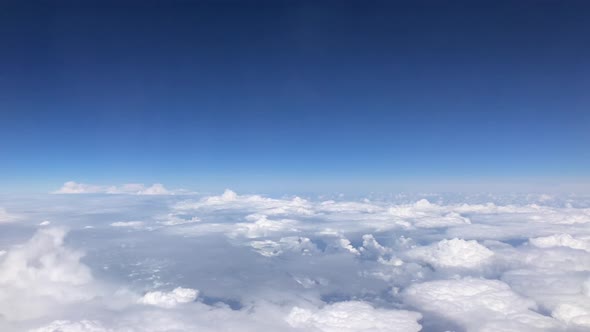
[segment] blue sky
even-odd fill
[[[365,190],[395,188],[396,184],[435,182],[449,184],[465,182],[490,183],[581,182],[590,176],[590,93],[590,22],[586,19],[590,5],[583,1],[458,1],[446,3],[424,1],[401,3],[383,1],[330,2],[280,1],[256,2],[223,1],[183,2],[63,2],[55,3],[5,3],[0,14],[0,181],[3,191],[54,189],[69,180],[93,183],[156,182],[197,189],[219,189],[229,186],[253,190],[301,186],[314,190],[363,185]]]

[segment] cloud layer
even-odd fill
[[[157,183],[147,187],[143,184],[125,184],[118,186],[104,186],[79,183],[72,181],[68,181],[59,189],[52,193],[57,194],[118,194],[141,195],[171,195],[175,193],[167,189],[161,184]]]
[[[140,187],[114,191],[129,195],[51,195],[28,202],[10,200],[3,202],[19,221],[0,224],[0,331],[58,332],[273,331],[580,331],[590,329],[590,199],[582,196],[509,195],[391,195],[348,198],[337,195],[326,197],[268,197],[260,195],[241,195],[229,190],[214,196],[144,196]],[[104,187],[90,188],[69,185],[72,191],[107,193]]]

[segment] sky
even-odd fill
[[[0,179],[3,192],[54,190],[67,181],[107,184],[126,183],[164,183],[170,186],[212,190],[231,188],[268,191],[290,188],[312,191],[352,188],[391,190],[431,183],[452,191],[467,183],[483,190],[499,183],[528,185],[530,189],[541,182],[550,188],[568,183],[576,185],[590,178],[590,93],[590,4],[586,1],[401,1],[57,1],[6,1],[0,5]]]
[[[243,332],[258,331],[313,332],[497,332],[576,332],[590,329],[590,1],[372,1],[188,1],[0,0],[0,332]]]

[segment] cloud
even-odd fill
[[[161,184],[157,183],[147,187],[143,184],[124,184],[120,186],[106,186],[85,184],[72,181],[67,181],[59,190],[52,192],[55,194],[117,194],[140,195],[173,195],[177,192],[168,190]],[[179,193],[184,191],[178,191]]]
[[[5,223],[9,223],[18,220],[18,217],[14,215],[8,213],[4,208],[0,208],[0,224]]]
[[[235,224],[235,228],[231,233],[231,237],[242,236],[249,238],[256,238],[268,236],[273,233],[290,231],[291,232],[296,232],[297,230],[295,227],[296,223],[295,221],[286,219],[276,220],[271,220],[265,215],[252,214],[245,217],[247,220],[252,221],[247,223],[239,223]]]
[[[193,223],[200,222],[201,220],[199,217],[195,216],[183,216],[182,214],[170,213],[167,216],[161,217],[157,219],[161,219],[158,222],[163,225],[168,226],[172,226],[188,224]]]
[[[540,248],[565,247],[582,250],[590,252],[590,240],[586,240],[578,239],[573,237],[569,234],[557,234],[552,236],[533,238],[528,241],[533,245]]]
[[[74,322],[66,320],[57,320],[43,327],[30,330],[30,332],[114,332],[113,330],[104,328],[100,322],[95,321],[83,320],[78,322]]]
[[[471,223],[470,219],[451,209],[434,204],[425,199],[422,199],[413,204],[397,205],[389,208],[387,213],[398,219],[411,222],[414,226],[422,228],[437,228],[458,225],[469,224]]]
[[[404,292],[404,298],[408,303],[425,312],[452,320],[460,324],[469,331],[496,331],[505,330],[524,331],[556,329],[560,326],[552,319],[537,313],[531,309],[537,309],[534,301],[525,298],[513,292],[509,286],[501,281],[472,278],[452,280],[440,280],[414,284],[407,288]]]
[[[169,195],[173,194],[172,192],[168,190],[161,184],[157,183],[158,184],[153,184],[152,186],[148,187],[137,192],[137,194],[142,195]]]
[[[64,184],[61,188],[54,192],[56,194],[77,194],[96,193],[107,192],[109,188],[99,186],[77,183],[73,181],[69,181]]]
[[[533,268],[508,271],[501,278],[516,291],[532,299],[546,312],[573,331],[582,331],[590,328],[590,283],[587,274],[590,268],[580,272],[572,271],[578,267],[567,269],[562,268],[552,269],[543,268],[537,269]],[[564,262],[575,260],[577,256],[571,256],[567,251],[562,253],[562,258]],[[585,254],[585,251],[577,251]]]
[[[276,197],[236,193],[230,190],[211,196],[146,196],[141,193],[151,187],[134,184],[100,188],[99,193],[126,193],[136,195],[98,195],[38,196],[28,200],[3,198],[3,203],[24,222],[0,224],[0,331],[70,332],[273,331],[428,331],[580,331],[588,329],[590,278],[589,228],[590,196],[555,196],[544,200],[538,195],[373,195],[351,198],[339,195],[296,197],[292,196]],[[38,227],[41,220],[52,220],[50,225]],[[60,224],[72,229],[67,236]],[[150,232],[129,231],[142,228]],[[22,240],[35,231],[30,240]]]
[[[242,210],[246,212],[262,214],[269,216],[290,214],[299,215],[308,215],[312,214],[310,203],[306,200],[296,196],[292,199],[277,199],[269,198],[258,195],[239,195],[232,190],[226,189],[222,195],[204,197],[197,201],[188,200],[180,202],[175,205],[175,210],[182,211],[189,211],[193,210],[202,211],[233,210]]]
[[[437,243],[424,247],[418,247],[411,250],[406,254],[410,257],[424,261],[438,268],[460,267],[461,268],[475,268],[489,262],[494,253],[474,240],[468,241],[455,238],[450,240],[445,239]]]
[[[114,222],[110,224],[113,227],[122,227],[135,228],[139,228],[144,226],[144,222],[140,221],[129,221],[125,222]]]
[[[147,293],[137,302],[144,304],[156,306],[164,308],[172,308],[178,305],[195,301],[199,294],[198,290],[187,288],[178,287],[173,290],[169,292],[156,291]]]
[[[372,234],[366,234],[362,236],[363,244],[358,250],[361,255],[366,258],[374,259],[382,257],[391,254],[392,250],[381,245],[375,238]]]
[[[360,253],[357,248],[354,247],[349,239],[344,238],[340,238],[338,242],[341,248],[342,248],[354,255],[359,256],[360,256]]]
[[[25,244],[13,247],[0,257],[0,314],[7,320],[21,320],[39,317],[54,309],[54,306],[65,305],[82,300],[88,300],[95,295],[92,287],[88,287],[93,279],[89,268],[80,262],[82,256],[81,252],[64,247],[64,238],[66,233],[63,229],[55,228],[42,228]]]
[[[309,255],[316,254],[320,251],[315,244],[308,238],[304,237],[298,237],[294,236],[292,237],[285,237],[276,242],[271,240],[254,241],[250,242],[250,246],[259,254],[266,257],[272,257],[281,255],[287,252],[298,253],[302,255]]]
[[[377,309],[367,303],[355,301],[349,301],[327,305],[320,309],[314,309],[310,310],[297,307],[293,308],[286,320],[292,326],[303,330],[316,329],[323,332],[358,332],[362,331],[383,332],[408,332],[421,331],[421,326],[416,322],[423,317],[420,313],[402,310],[393,310]]]
[[[552,311],[551,315],[557,319],[565,323],[570,326],[574,326],[586,328],[590,328],[590,305],[561,304]],[[590,301],[588,298],[587,301]]]

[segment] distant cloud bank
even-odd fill
[[[79,183],[72,181],[68,181],[59,189],[53,192],[53,194],[117,194],[140,195],[173,195],[184,191],[172,191],[164,187],[164,185],[157,183],[150,186],[147,186],[143,184],[134,184],[134,183],[115,186],[94,185],[90,184]]]

